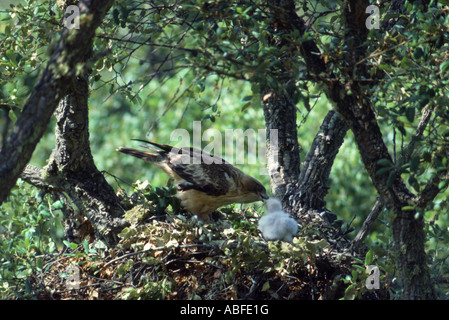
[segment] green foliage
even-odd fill
[[[0,51],[2,58],[0,65],[0,104],[7,104],[12,107],[21,109],[33,86],[39,74],[42,64],[47,58],[47,51],[52,42],[56,40],[55,35],[55,29],[62,27],[59,22],[62,15],[60,11],[56,10],[51,1],[28,1],[25,3],[10,4],[9,12],[0,13],[0,18],[2,22],[0,29],[2,44]],[[14,118],[13,113],[9,116]]]
[[[163,300],[166,296],[172,292],[172,288],[174,285],[173,281],[168,278],[164,278],[163,280],[154,282],[149,280],[145,277],[141,279],[138,288],[129,288],[124,291],[119,297],[120,299],[127,300],[142,300],[146,299],[155,300]]]
[[[29,288],[29,276],[35,273],[46,273],[43,262],[46,255],[56,253],[61,246],[64,234],[63,219],[64,205],[59,201],[53,201],[50,196],[46,196],[36,190],[19,181],[18,188],[15,188],[7,200],[0,209],[0,296],[4,298],[32,298],[36,293],[31,292]]]

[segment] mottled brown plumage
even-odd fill
[[[211,213],[219,207],[233,203],[247,203],[267,199],[266,189],[261,183],[232,165],[221,158],[191,147],[177,148],[167,145],[161,145],[153,142],[142,140],[136,140],[150,144],[141,146],[156,152],[154,153],[128,148],[120,147],[118,151],[153,163],[167,173],[176,182],[178,191],[177,196],[181,201],[181,205],[192,213],[198,215],[202,220],[209,221]]]

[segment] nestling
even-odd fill
[[[276,198],[269,198],[266,203],[266,214],[259,219],[258,229],[262,232],[264,239],[268,241],[277,240],[292,242],[294,236],[298,231],[298,225],[296,221],[292,218],[287,213],[282,210],[282,206],[281,202]]]
[[[148,152],[122,147],[116,150],[153,163],[174,179],[177,187],[177,196],[181,201],[181,206],[199,217],[203,221],[209,222],[211,214],[219,207],[234,203],[249,203],[268,199],[266,189],[259,181],[243,172],[221,158],[191,147],[175,148],[168,145],[162,145],[149,141],[134,139],[148,144],[140,146],[155,151],[155,153]]]

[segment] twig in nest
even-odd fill
[[[149,252],[162,250],[166,249],[177,248],[186,249],[184,248],[204,247],[213,247],[212,245],[200,244],[191,244],[187,245],[173,246],[172,245],[146,249],[138,251],[125,254],[110,261],[103,266],[104,269],[106,267],[117,261],[133,256]]]

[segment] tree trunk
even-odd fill
[[[401,212],[396,214],[393,223],[393,233],[394,241],[398,255],[398,262],[399,279],[402,287],[401,298],[409,300],[435,299],[436,297],[432,281],[430,277],[426,254],[424,248],[426,237],[424,230],[424,219],[422,215],[416,217],[414,212]]]
[[[392,160],[383,141],[373,112],[367,105],[354,103],[355,108],[347,108],[348,104],[341,101],[339,107],[348,119],[364,164],[377,190],[385,203],[386,207],[394,214],[393,229],[394,241],[398,257],[399,278],[402,283],[403,291],[402,299],[431,299],[435,297],[432,287],[425,251],[425,235],[423,217],[415,217],[416,211],[403,211],[403,207],[416,205],[416,198],[407,188],[398,173],[391,172],[394,176],[392,183],[388,174],[380,175],[376,174],[381,167],[378,162],[382,159]]]
[[[332,99],[336,104],[336,108],[347,120],[354,135],[361,157],[374,185],[385,203],[386,207],[394,214],[393,229],[394,241],[398,257],[397,261],[400,280],[403,288],[402,299],[433,299],[435,295],[430,278],[425,249],[425,237],[423,217],[415,217],[416,211],[403,211],[404,206],[414,206],[416,199],[403,182],[399,174],[395,172],[389,172],[394,176],[392,181],[388,174],[380,175],[376,173],[381,169],[380,160],[385,159],[392,161],[384,141],[374,113],[370,106],[369,98],[363,88],[362,84],[357,81],[345,83],[345,88],[340,84],[334,85],[329,92]],[[350,61],[356,63],[362,55],[360,48],[365,40],[360,34],[356,34],[356,30],[363,29],[364,20],[357,18],[363,16],[365,5],[356,0],[350,0],[345,10],[347,22],[347,46],[353,50],[349,53]],[[368,72],[361,66],[355,73],[360,78]],[[352,92],[345,94],[342,99],[341,92]]]
[[[63,98],[56,112],[57,123],[56,128],[56,147],[53,151],[48,164],[44,169],[47,181],[57,181],[82,213],[86,215],[96,231],[97,236],[109,246],[115,245],[119,240],[117,236],[126,224],[122,216],[124,212],[112,188],[95,166],[89,145],[88,114],[88,85],[87,74],[83,77],[78,77],[72,84],[67,96]]]
[[[288,93],[284,92],[269,92],[270,97],[263,103],[267,134],[267,165],[270,181],[272,195],[280,199],[284,197],[288,185],[296,183],[299,176],[300,168],[300,162],[299,145],[297,137],[296,112],[296,106],[292,103]]]
[[[313,41],[305,41],[298,47],[291,45],[288,34],[296,29],[300,31],[301,36],[304,32],[304,23],[296,14],[294,2],[289,0],[269,0],[268,5],[272,13],[273,34],[276,34],[277,41],[273,41],[273,45],[280,47],[290,46],[288,50],[289,54],[283,62],[286,67],[273,72],[278,75],[276,80],[279,85],[276,89],[267,90],[263,92],[263,103],[265,119],[267,128],[268,154],[268,169],[270,176],[270,181],[273,194],[283,200],[285,210],[299,215],[310,210],[320,210],[324,208],[325,204],[324,198],[328,190],[327,186],[330,172],[336,155],[343,142],[348,127],[343,118],[334,111],[330,111],[324,120],[315,138],[301,169],[300,165],[299,146],[297,139],[296,108],[293,97],[295,92],[291,84],[296,82],[291,72],[291,65],[295,66],[298,55],[302,55],[306,62],[308,72],[312,74],[319,74],[325,71],[325,65],[319,55],[319,50]],[[269,129],[277,129],[277,144],[272,143]]]
[[[118,242],[117,234],[125,225],[124,219],[120,218],[124,212],[112,189],[94,164],[89,145],[88,116],[88,96],[87,61],[91,54],[93,39],[97,27],[102,21],[113,1],[81,1],[80,6],[80,29],[65,30],[61,39],[52,54],[42,77],[28,100],[20,117],[3,147],[0,156],[2,163],[0,170],[0,176],[5,183],[5,188],[0,189],[0,202],[5,199],[20,173],[26,181],[47,190],[66,193],[79,212],[87,216],[94,227],[98,236],[107,246],[112,246]],[[43,133],[58,103],[59,107],[56,111],[57,126],[56,131],[56,147],[53,151],[48,164],[44,169],[29,166],[22,170],[29,160],[36,145]]]
[[[370,106],[366,90],[357,79],[365,79],[369,74],[367,65],[361,61],[365,53],[365,43],[368,32],[365,23],[367,16],[365,11],[369,1],[349,0],[344,3],[344,13],[346,21],[344,42],[347,48],[345,62],[340,71],[345,73],[345,84],[335,77],[331,72],[327,72],[325,64],[318,55],[319,51],[311,40],[304,42],[301,47],[301,53],[305,60],[309,71],[323,86],[330,101],[334,102],[336,111],[342,115],[349,127],[353,132],[363,162],[370,176],[373,183],[388,209],[395,214],[393,225],[394,240],[398,255],[399,277],[403,287],[403,299],[430,299],[435,297],[430,278],[424,246],[425,242],[425,235],[422,217],[415,218],[415,211],[409,212],[403,212],[402,207],[417,205],[417,200],[404,184],[399,174],[393,172],[393,184],[387,175],[378,175],[377,171],[381,168],[378,160],[385,159],[392,161],[385,144],[374,113]],[[324,170],[317,174],[313,164],[309,169],[303,170],[299,182],[304,186],[290,189],[287,197],[291,205],[299,208],[302,204],[306,207],[325,205],[319,194],[325,194],[325,185],[314,185],[306,181],[307,177],[323,175],[324,180],[328,173]],[[268,1],[275,8],[277,19],[282,20],[284,26],[293,26],[303,34],[305,29],[303,23],[296,14],[294,1],[288,0]],[[420,198],[432,199],[434,192],[430,191]],[[308,191],[304,195],[294,193],[304,188]],[[345,132],[344,125],[341,125],[341,133]],[[326,72],[325,78],[320,75]],[[308,157],[314,157],[310,152]],[[434,190],[431,186],[427,190]],[[312,196],[314,190],[317,194]]]
[[[87,51],[91,50],[93,37],[96,29],[100,24],[113,2],[109,0],[100,0],[98,1],[86,1],[87,8],[82,8],[81,13],[80,29],[64,30],[61,39],[56,45],[54,50],[39,82],[34,89],[26,103],[20,116],[12,129],[11,133],[3,144],[0,153],[0,180],[3,184],[0,190],[0,204],[4,201],[31,157],[37,144],[41,138],[61,98],[65,96],[70,84],[76,76],[77,66],[85,55]]]
[[[326,116],[321,126],[303,163],[303,166],[297,183],[290,185],[285,196],[285,201],[293,213],[300,214],[312,210],[323,211],[325,208],[326,203],[324,199],[329,189],[328,184],[329,176],[336,156],[344,141],[344,138],[349,128],[343,118],[336,111],[330,111]]]
[[[109,248],[119,242],[118,234],[126,224],[123,218],[124,211],[112,188],[95,166],[89,143],[89,110],[88,106],[89,88],[88,78],[89,72],[86,67],[91,56],[92,48],[86,48],[81,61],[84,65],[84,74],[79,75],[68,84],[67,93],[61,100],[55,114],[57,122],[55,132],[56,140],[55,147],[45,168],[39,171],[37,177],[30,169],[23,172],[22,177],[27,181],[41,187],[46,184],[51,185],[61,192],[67,194],[79,213],[86,216],[94,228],[98,239],[99,237]]]

